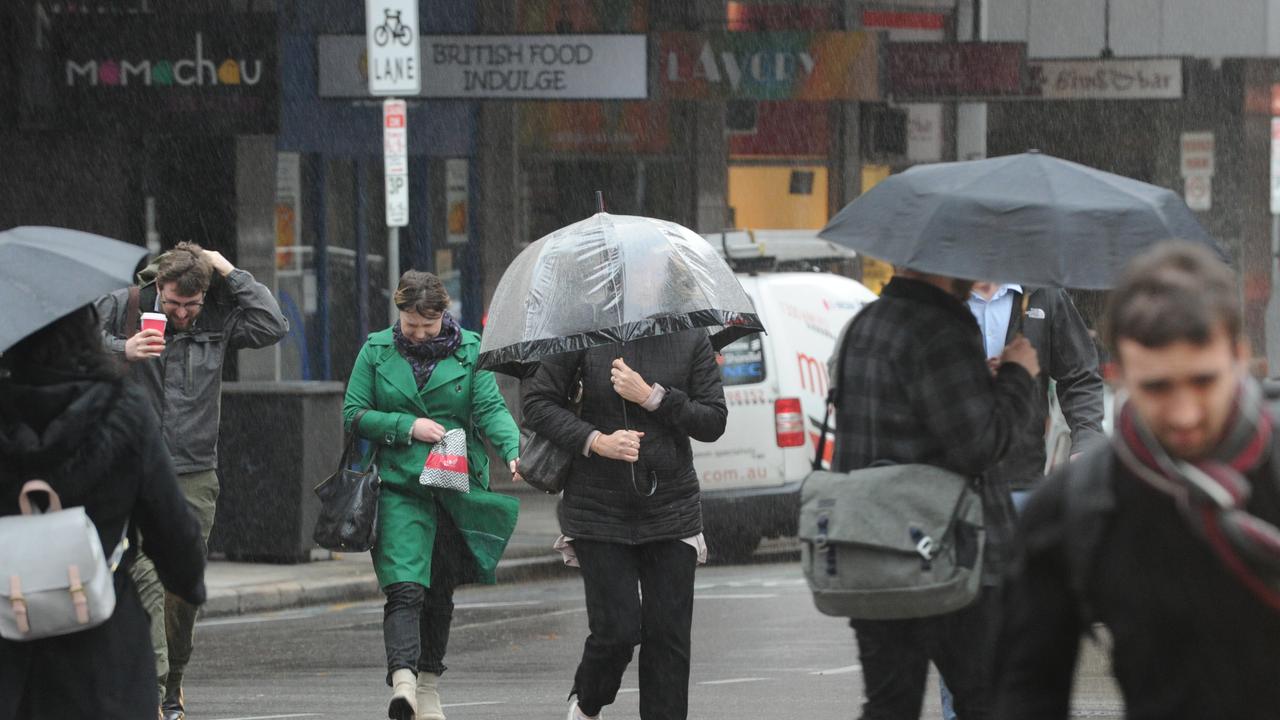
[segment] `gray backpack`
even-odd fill
[[[32,480],[25,483],[19,495],[20,515],[0,517],[0,637],[15,641],[27,641],[73,633],[100,625],[113,615],[116,600],[112,575],[128,545],[127,530],[109,560],[105,555],[96,528],[82,507],[63,508],[56,492],[43,480]],[[49,512],[41,513],[34,508],[30,495],[42,492],[49,497]]]
[[[980,592],[985,538],[982,501],[974,479],[934,466],[915,464],[879,464],[845,473],[828,472],[821,467],[832,410],[837,404],[836,384],[843,380],[841,367],[851,329],[847,327],[838,349],[838,360],[812,471],[803,482],[798,530],[802,568],[818,610],[826,615],[871,620],[921,618],[953,612],[973,602]]]

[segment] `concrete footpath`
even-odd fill
[[[316,550],[312,562],[289,565],[233,562],[212,558],[206,570],[207,601],[201,612],[202,618],[261,612],[312,605],[378,599],[381,595],[368,553],[332,553]],[[557,498],[526,488],[509,492],[520,499],[521,507],[516,530],[497,569],[498,583],[512,582],[578,571],[564,567],[560,555],[550,548],[560,530],[554,513]]]

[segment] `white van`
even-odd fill
[[[877,296],[854,279],[825,272],[773,272],[776,263],[760,263],[755,272],[740,272],[737,277],[752,300],[768,333],[746,337],[724,348],[721,357],[721,371],[729,413],[726,433],[713,444],[694,443],[694,465],[700,474],[706,538],[714,556],[723,560],[749,557],[762,538],[796,534],[800,483],[810,470],[823,418],[828,385],[827,361],[834,351],[836,338],[848,320]],[[831,257],[812,258],[815,248],[808,241],[760,243],[775,260],[807,253],[818,267],[848,250],[816,248],[819,254],[834,253]],[[740,239],[726,241],[731,258],[745,245]],[[712,234],[708,239],[717,245],[721,237]],[[832,449],[828,441],[827,460]]]

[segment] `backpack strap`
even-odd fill
[[[812,466],[812,470],[817,471],[821,470],[826,447],[827,435],[830,428],[830,422],[833,411],[839,406],[840,384],[843,378],[844,359],[857,323],[871,303],[866,303],[850,321],[844,332],[840,346],[836,348],[836,357],[835,376],[829,379],[829,391],[826,399],[824,417]]]
[[[140,296],[141,288],[136,285],[131,285],[128,290],[128,297],[125,314],[124,326],[125,338],[131,338],[138,332],[140,321]]]
[[[1087,453],[1073,463],[1066,477],[1063,500],[1066,530],[1064,542],[1069,586],[1077,606],[1077,613],[1082,625],[1091,636],[1096,614],[1089,600],[1088,588],[1092,573],[1100,552],[1103,536],[1109,527],[1116,505],[1113,449],[1108,445]]]

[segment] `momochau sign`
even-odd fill
[[[204,49],[204,32],[196,31],[192,40],[193,48],[184,57],[170,58],[114,58],[90,59],[82,62],[71,59],[65,60],[65,84],[70,87],[81,85],[97,87],[117,87],[142,86],[146,87],[240,85],[257,85],[263,80],[263,60],[259,58],[227,58],[220,60],[206,56]]]
[[[47,96],[35,104],[49,126],[90,128],[131,127],[166,132],[251,133],[274,132],[277,124],[278,65],[273,14],[229,14],[221,16],[179,15],[57,16],[47,30],[48,52],[38,61],[47,63]]]

